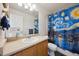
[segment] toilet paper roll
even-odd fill
[[[57,46],[56,45],[52,43],[48,43],[48,48],[52,50],[52,51],[56,51]]]

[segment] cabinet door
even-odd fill
[[[43,56],[47,56],[48,54],[48,41],[47,41],[42,44],[43,46],[42,45],[43,51]]]
[[[47,41],[43,41],[45,42],[40,42],[42,43],[38,44],[36,50],[37,56],[47,56],[48,54],[48,42]]]
[[[36,49],[37,56],[42,56],[43,52],[43,49],[41,44],[38,44],[36,48]]]
[[[21,51],[15,54],[17,56],[32,56],[33,54],[33,50],[30,48],[27,49],[22,51]]]
[[[19,52],[18,52],[15,54],[13,55],[20,56],[47,56],[48,54],[48,41],[46,41],[48,40],[44,41],[33,46],[25,49]]]

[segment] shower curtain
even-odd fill
[[[54,14],[49,15],[49,19],[48,22],[49,20],[48,25],[48,31],[49,33],[48,32],[49,40],[52,40],[54,44],[58,45],[56,46],[63,48],[61,49],[65,49],[75,53],[79,53],[79,5],[75,5],[77,6],[70,7],[64,10],[58,11]]]

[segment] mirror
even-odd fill
[[[38,29],[38,11],[37,10],[33,10],[34,7],[35,9],[35,3],[34,5],[32,4],[28,4],[26,3],[22,4],[14,3],[9,3],[9,15],[10,25],[10,29],[6,32],[10,33],[6,35],[11,37],[12,36],[13,37],[18,36],[22,37],[20,36],[29,36],[38,35],[39,30]],[[31,7],[33,5],[32,9]],[[28,6],[27,7],[27,5],[28,5]]]

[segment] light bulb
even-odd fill
[[[28,5],[25,5],[25,9],[28,9]]]
[[[32,6],[33,9],[36,9],[36,5],[34,3]]]
[[[31,6],[30,11],[33,11],[33,8]]]
[[[32,11],[36,9],[36,5],[34,4],[33,3],[30,7],[30,11]]]
[[[22,3],[18,3],[18,6],[22,7]]]

